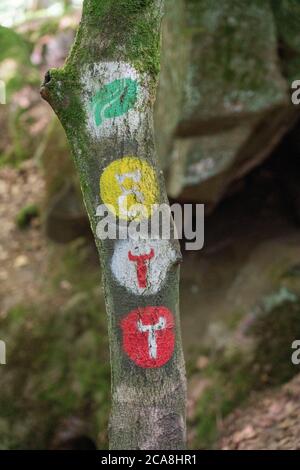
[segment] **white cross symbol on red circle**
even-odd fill
[[[139,308],[130,312],[121,322],[121,326],[123,334],[123,348],[127,355],[139,366],[145,368],[155,368],[160,367],[170,360],[173,354],[175,342],[174,325],[174,321],[173,316],[170,310],[163,306],[148,306],[143,308]]]

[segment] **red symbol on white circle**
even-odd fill
[[[169,361],[173,353],[175,344],[174,321],[171,311],[165,307],[161,306],[156,307],[148,306],[143,308],[139,308],[129,313],[121,322],[121,326],[123,333],[123,347],[128,356],[139,366],[145,368],[155,368],[160,367]]]
[[[149,254],[138,255],[138,256],[133,255],[131,251],[128,252],[128,259],[136,263],[136,267],[137,273],[138,284],[140,288],[146,288],[147,286],[147,274],[148,266],[147,262],[149,262],[154,256],[154,251],[152,247],[151,250]]]

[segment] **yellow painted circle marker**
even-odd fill
[[[159,190],[156,175],[154,169],[145,161],[136,157],[130,156],[126,156],[121,159],[113,161],[103,172],[100,178],[100,193],[103,203],[111,208],[115,215],[124,220],[139,220],[143,217],[149,218],[153,211],[153,205],[158,203]]]

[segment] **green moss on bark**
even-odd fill
[[[117,2],[113,0],[96,1],[91,0],[84,3],[83,17],[74,46],[69,57],[68,64],[78,64],[90,63],[94,60],[120,60],[131,62],[140,72],[149,74],[156,79],[159,71],[160,57],[159,53],[160,47],[160,21],[162,4],[162,0],[121,0]],[[86,47],[77,47],[77,45],[87,41]],[[88,41],[85,32],[88,27],[90,33]]]

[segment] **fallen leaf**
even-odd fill
[[[27,266],[29,263],[28,257],[24,255],[21,255],[17,256],[14,263],[14,267],[17,268],[21,268]]]
[[[232,440],[233,438],[233,442],[237,444],[244,440],[248,440],[254,438],[256,435],[256,433],[252,425],[247,425],[247,426],[242,429],[242,430],[235,433],[234,434]]]

